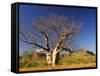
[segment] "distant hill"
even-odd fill
[[[96,58],[95,54],[91,52],[86,50],[87,51],[83,50],[79,50],[81,51],[73,51],[71,54],[65,55],[61,58],[60,62],[62,65],[66,65],[79,64],[87,64],[85,65],[90,64],[92,65],[89,65],[89,67],[93,67],[91,66],[95,67],[96,59]],[[84,65],[84,67],[85,67],[85,66]]]

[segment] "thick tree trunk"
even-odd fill
[[[57,53],[53,52],[52,55],[52,66],[55,67],[57,63],[58,65],[59,63],[59,52]]]
[[[60,57],[60,53],[58,52],[56,55],[56,57],[55,64],[59,64]]]
[[[50,52],[46,53],[46,58],[48,66],[49,65],[53,65],[51,66],[55,67],[55,65],[59,63],[59,51],[58,53],[55,51],[51,52],[53,53]]]
[[[46,56],[47,64],[50,65],[52,64],[52,56],[51,52],[47,52],[49,53],[46,53]]]
[[[52,66],[55,67],[56,55],[56,53],[54,51],[52,54]]]

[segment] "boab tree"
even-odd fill
[[[30,34],[33,36],[29,36],[24,32],[20,32],[21,37],[22,35],[21,40],[28,44],[30,44],[34,46],[36,48],[40,48],[44,50],[42,51],[45,51],[47,62],[47,63],[53,65],[51,66],[55,66],[57,58],[59,57],[56,57],[60,55],[56,55],[63,50],[65,50],[69,48],[69,45],[73,43],[73,39],[76,37],[80,30],[80,25],[76,19],[72,17],[68,17],[60,15],[56,15],[52,14],[52,15],[37,17],[37,18],[33,20],[32,29],[33,27],[33,33]]]

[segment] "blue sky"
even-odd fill
[[[20,5],[19,8],[19,24],[20,30],[25,30],[31,33],[33,32],[32,25],[32,20],[38,16],[48,16],[48,14],[55,14],[67,16],[71,16],[75,17],[78,21],[82,23],[82,30],[80,34],[78,36],[76,42],[78,45],[78,47],[83,48],[85,48],[89,50],[94,52],[95,54],[96,50],[96,9],[94,8],[81,8],[73,7],[75,8],[69,7],[61,7],[47,6],[31,5]],[[20,45],[19,43],[19,50],[21,54],[22,52],[27,50],[32,49],[32,46],[28,45],[27,44],[22,42],[23,41],[19,41]]]

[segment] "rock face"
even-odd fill
[[[87,50],[86,52],[91,55],[96,55],[92,52]]]
[[[82,55],[83,56],[92,56],[96,55],[92,52],[87,50],[82,50],[78,51],[75,51],[69,55],[80,56]]]

